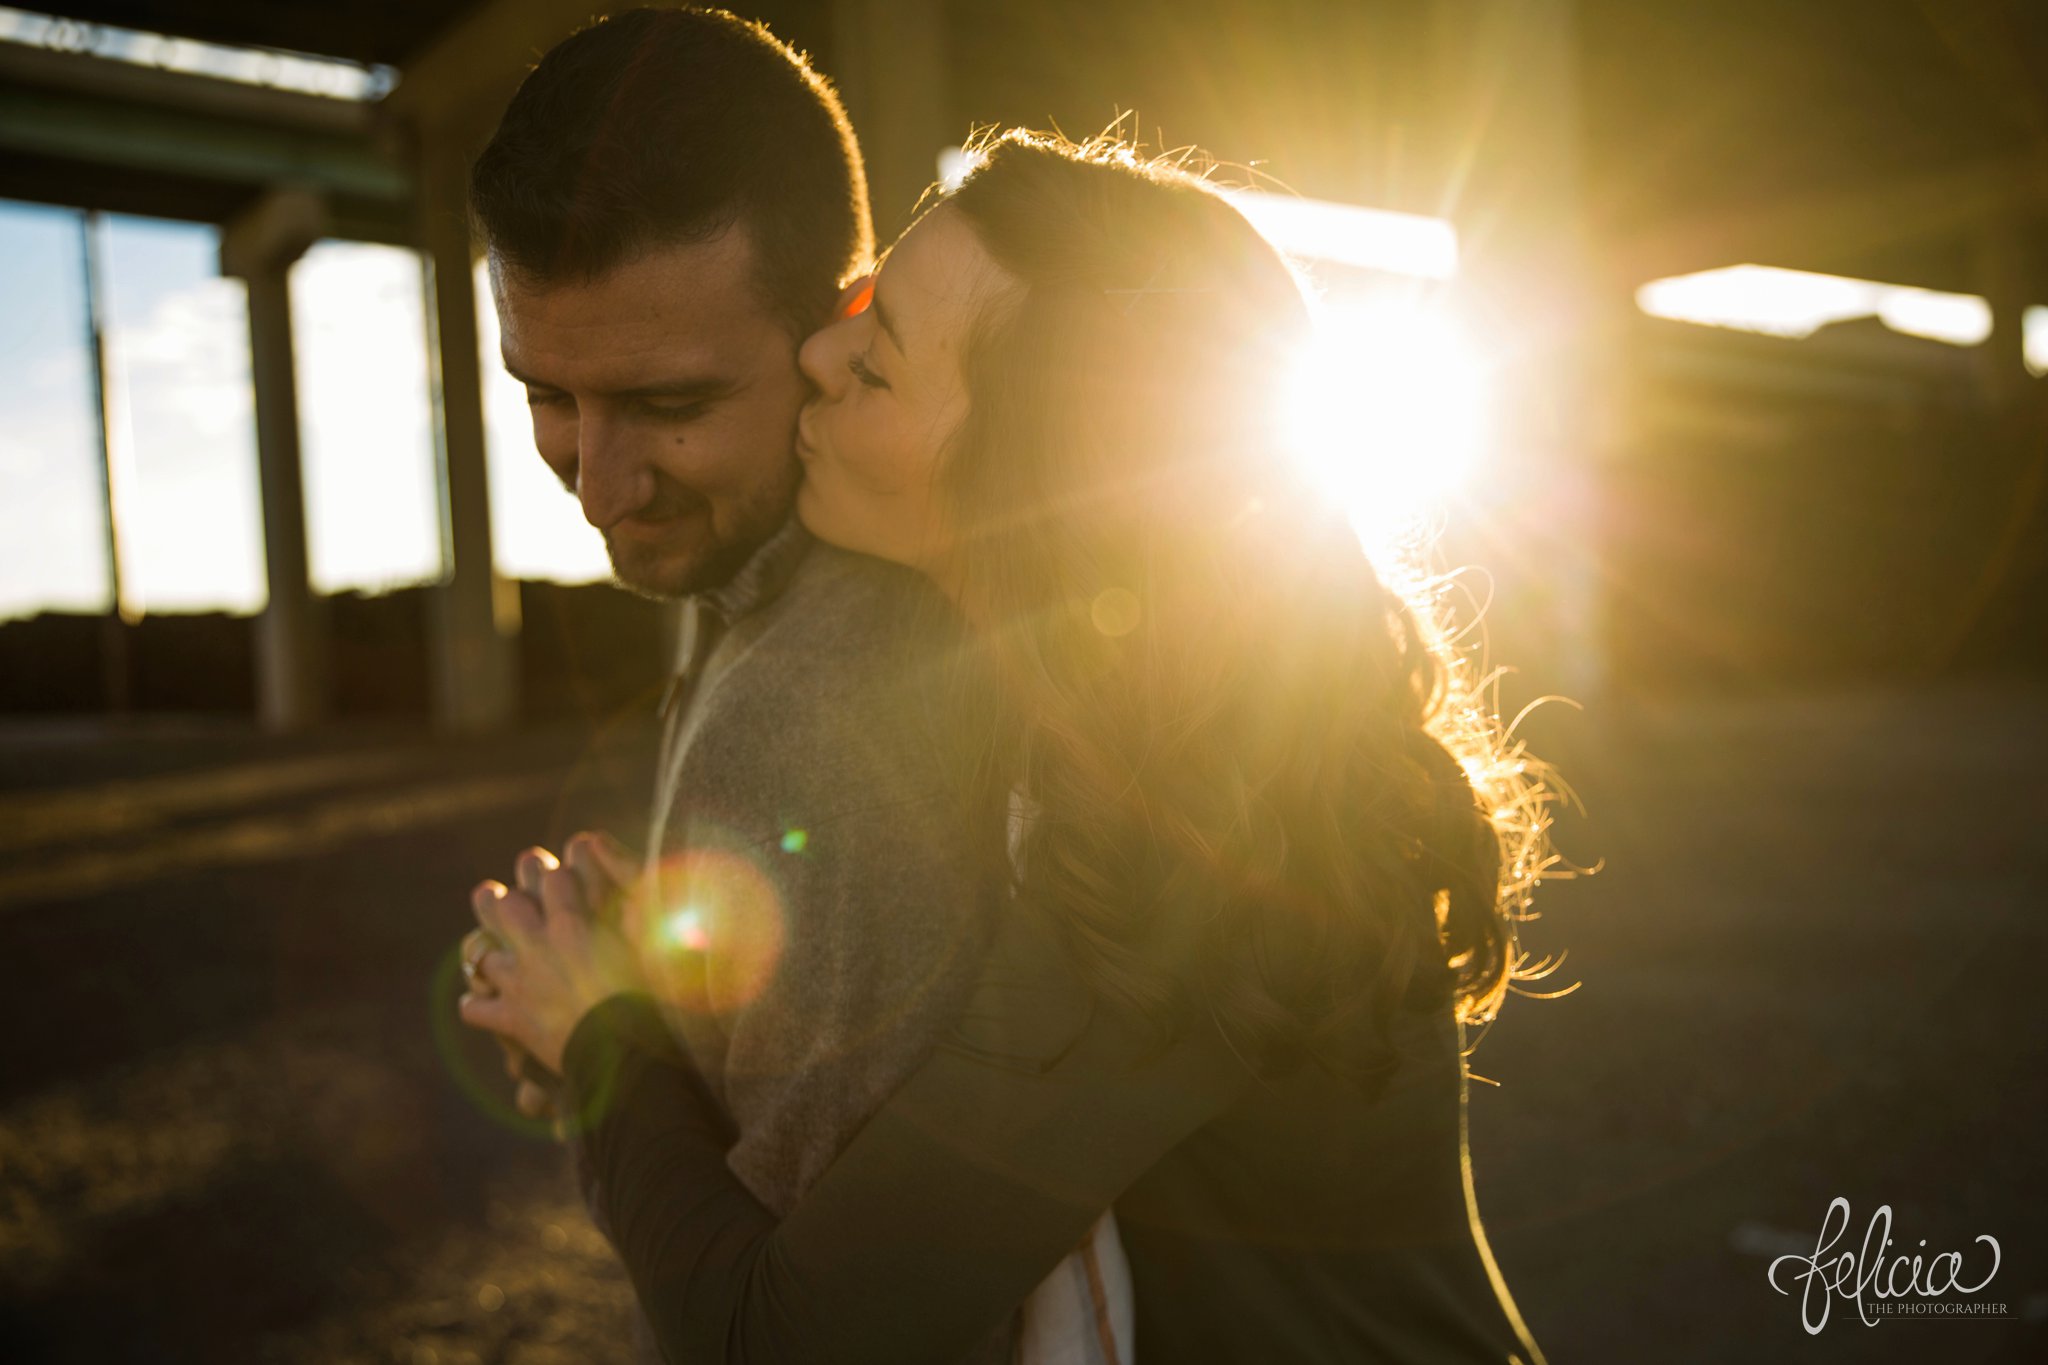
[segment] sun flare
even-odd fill
[[[1284,402],[1284,424],[1289,445],[1308,477],[1347,508],[1353,524],[1369,548],[1398,538],[1455,494],[1473,475],[1486,434],[1488,397],[1483,360],[1452,312],[1427,302],[1362,301],[1325,307],[1316,342],[1297,363]]]

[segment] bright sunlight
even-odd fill
[[[1317,343],[1298,365],[1283,413],[1289,444],[1314,481],[1347,506],[1354,525],[1369,548],[1397,543],[1470,479],[1486,440],[1488,397],[1481,358],[1449,306],[1436,301],[1370,299],[1325,304]]]

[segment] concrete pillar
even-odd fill
[[[244,279],[247,289],[268,600],[256,627],[257,715],[263,728],[276,733],[300,730],[324,718],[329,704],[323,614],[310,586],[289,288],[289,268],[325,230],[326,212],[320,197],[304,191],[272,191],[224,229],[221,244],[222,273]]]
[[[960,142],[968,129],[954,125],[949,96],[950,66],[943,5],[939,0],[832,0],[832,75],[861,141],[878,248],[887,245],[907,226],[919,195],[937,178],[937,155],[943,147]]]
[[[420,244],[427,263],[429,357],[440,487],[446,577],[435,595],[430,638],[433,713],[438,727],[457,732],[481,732],[501,728],[513,720],[518,703],[516,643],[520,625],[516,583],[499,579],[493,557],[473,271],[476,258],[466,205],[467,142],[444,133],[422,132],[419,162]]]
[[[79,215],[83,291],[86,303],[87,343],[90,349],[95,425],[105,517],[105,561],[110,597],[108,614],[102,619],[100,652],[103,693],[110,714],[121,715],[132,710],[132,677],[128,632],[132,621],[125,576],[125,558],[122,551],[121,498],[113,440],[114,422],[108,376],[103,270],[99,255],[101,228],[98,212],[86,211]]]

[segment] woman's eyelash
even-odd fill
[[[884,389],[888,388],[887,383],[868,366],[863,355],[857,354],[849,357],[848,364],[849,371],[860,383],[869,388]]]

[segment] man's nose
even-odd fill
[[[579,424],[577,493],[586,521],[600,530],[608,529],[638,511],[650,501],[655,490],[652,472],[636,454],[625,434],[606,422],[585,417]]]

